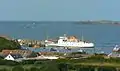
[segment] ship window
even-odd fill
[[[62,40],[66,42],[68,40]]]

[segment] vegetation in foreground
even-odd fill
[[[101,55],[97,55],[90,57],[86,58],[76,59],[66,58],[66,59],[50,60],[30,60],[19,62],[18,62],[3,60],[1,57],[0,62],[0,71],[116,71],[120,70],[119,67],[120,69],[120,58],[111,58],[107,59],[105,58]],[[12,40],[8,40],[2,37],[0,37],[0,50],[7,49],[19,49],[20,46],[19,43],[16,42]]]
[[[111,58],[107,59],[103,57],[100,55],[96,55],[88,58],[82,59],[66,59],[50,60],[30,60],[19,62],[10,61],[2,60],[1,58],[0,63],[0,71],[21,71],[19,70],[26,71],[115,71],[120,70],[119,67],[120,69],[120,58]]]

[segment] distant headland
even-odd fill
[[[96,21],[92,20],[89,20],[85,21],[80,21],[76,23],[85,24],[120,24],[120,21],[116,21],[108,20],[100,20]]]
[[[19,23],[17,22],[22,23],[50,23],[48,24],[52,23],[50,24],[55,23],[69,23],[82,24],[120,24],[120,21],[106,20],[78,20],[74,21],[0,21],[0,23]]]

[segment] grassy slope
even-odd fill
[[[6,38],[0,37],[0,50],[7,49],[17,49],[21,46],[19,44],[13,41],[5,39]]]

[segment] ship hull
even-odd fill
[[[48,46],[53,47],[63,47],[76,48],[94,48],[94,45],[93,44],[83,45],[62,45],[58,44],[60,45],[56,44],[46,44],[47,47],[50,47]]]

